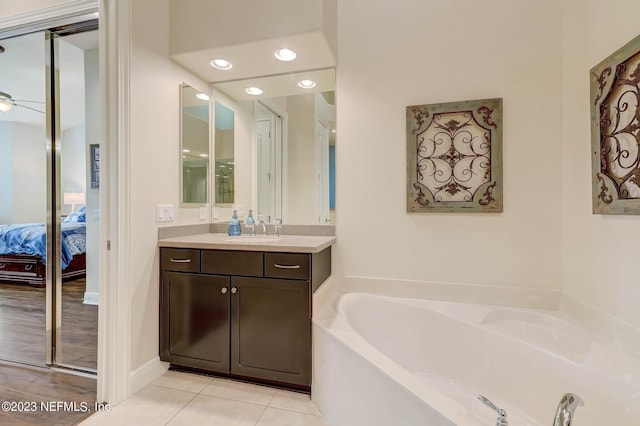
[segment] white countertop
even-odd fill
[[[300,253],[317,253],[334,244],[336,240],[336,236],[283,235],[274,241],[272,236],[265,238],[260,236],[250,237],[243,235],[240,237],[230,237],[226,234],[222,233],[207,233],[181,237],[162,239],[158,240],[158,247],[232,250],[251,251],[289,252]]]

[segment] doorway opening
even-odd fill
[[[4,38],[0,38],[0,146],[0,360],[37,366],[50,366],[96,373],[97,363],[98,290],[100,161],[98,39],[97,19]]]

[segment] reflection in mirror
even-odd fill
[[[250,182],[255,175],[255,193],[251,202],[259,219],[271,224],[278,218],[286,224],[335,224],[335,158],[336,122],[334,68],[299,73],[219,83],[213,87],[235,100],[237,111],[251,111],[249,118],[239,117],[239,125],[248,127],[247,135],[253,135],[254,170],[249,170],[252,175],[242,179]],[[252,96],[244,90],[249,87],[258,87],[264,91],[260,96]]]
[[[182,135],[181,154],[182,164],[182,204],[203,204],[208,202],[208,178],[209,156],[209,99],[207,95],[199,92],[188,84],[182,84],[181,91],[182,119],[181,123]]]
[[[215,104],[215,204],[222,204],[234,203],[235,195],[234,170],[234,111],[217,102]]]

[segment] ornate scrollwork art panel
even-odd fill
[[[407,191],[407,212],[502,212],[502,99],[479,100],[429,105],[407,106],[407,152],[408,168]]]
[[[640,214],[640,35],[591,70],[591,115],[593,212],[599,214]]]

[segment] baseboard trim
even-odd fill
[[[128,394],[129,397],[133,395],[151,383],[156,379],[164,374],[168,370],[169,364],[164,362],[160,361],[159,357],[155,357],[131,372],[129,377]]]
[[[99,305],[99,293],[97,292],[85,292],[84,295],[83,300],[83,304],[94,305]]]

